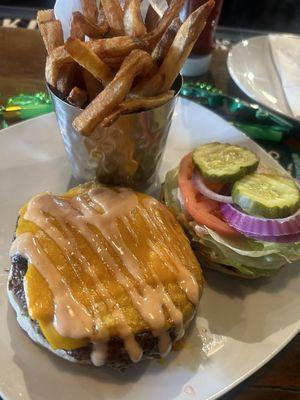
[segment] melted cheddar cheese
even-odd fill
[[[172,327],[184,326],[192,317],[202,290],[202,279],[199,265],[181,228],[169,211],[157,201],[148,196],[125,189],[114,189],[94,184],[84,184],[61,196],[56,196],[45,193],[35,197],[21,209],[16,233],[17,239],[11,250],[26,257],[29,261],[24,283],[29,315],[33,320],[37,321],[45,337],[54,349],[75,349],[83,346],[92,341],[105,340],[113,336],[118,336],[130,342],[136,333],[149,330],[158,336]],[[49,268],[45,268],[45,260]]]

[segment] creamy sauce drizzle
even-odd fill
[[[158,347],[161,357],[165,357],[170,351],[172,347],[172,344],[170,336],[167,331],[162,331],[157,334],[158,340]],[[154,336],[156,336],[155,332],[154,331]]]
[[[70,227],[82,236],[122,287],[126,290],[134,306],[151,329],[154,336],[158,338],[158,347],[162,357],[171,350],[171,339],[165,328],[167,316],[176,327],[178,338],[184,334],[183,317],[181,311],[177,309],[155,271],[151,271],[154,283],[150,285],[146,282],[141,262],[126,244],[120,228],[120,223],[125,227],[133,242],[137,242],[138,237],[132,227],[131,220],[137,212],[149,232],[147,246],[161,261],[175,276],[178,284],[195,306],[198,302],[199,288],[196,279],[183,262],[185,258],[182,242],[171,240],[167,231],[171,229],[176,238],[179,235],[174,226],[174,222],[168,211],[154,199],[146,198],[141,202],[133,191],[126,189],[116,190],[104,187],[92,187],[87,191],[68,199],[48,194],[37,195],[28,205],[24,218],[34,223],[52,239],[60,249],[71,267],[89,301],[88,309],[76,301],[61,274],[41,248],[38,241],[38,234],[25,233],[18,236],[12,246],[11,254],[19,254],[27,258],[37,269],[47,282],[53,294],[55,310],[54,326],[62,336],[73,338],[90,337],[93,341],[92,362],[97,365],[102,362],[103,350],[102,346],[108,336],[107,330],[97,314],[94,299],[78,272],[78,267],[85,271],[93,283],[96,292],[107,306],[116,322],[117,330],[133,362],[140,361],[143,353],[120,307],[99,279],[91,263],[82,254]],[[167,229],[160,216],[163,215],[168,224]],[[120,266],[121,264],[126,268],[127,274]]]
[[[105,364],[107,349],[107,343],[102,341],[96,341],[98,342],[93,342],[93,345],[91,353],[91,360],[93,364],[94,365],[98,367],[103,365]]]
[[[51,262],[39,245],[37,239],[30,233],[25,233],[15,239],[11,249],[11,255],[19,254],[29,260],[29,262],[35,266],[47,282],[53,295],[55,307],[54,325],[60,335],[67,337],[77,338],[88,337],[92,332],[92,321],[91,316],[85,308],[78,302],[74,298],[68,287],[59,272]]]

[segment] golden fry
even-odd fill
[[[118,0],[101,0],[101,5],[107,21],[110,27],[115,34],[123,34],[124,32],[123,17],[123,11]]]
[[[94,77],[106,85],[112,80],[113,76],[111,69],[107,65],[83,42],[78,39],[74,38],[69,38],[65,44],[65,48],[72,58],[79,64],[84,68],[88,70]]]
[[[168,8],[159,22],[156,28],[152,31],[146,34],[143,38],[149,45],[153,48],[167,29],[174,19],[178,17],[180,11],[184,3],[184,0],[172,0]]]
[[[160,106],[168,102],[174,95],[174,91],[171,90],[156,96],[152,97],[139,97],[127,99],[120,103],[118,106],[111,114],[104,118],[101,124],[102,127],[107,127],[117,120],[120,115],[134,112],[142,110],[147,110],[155,108]]]
[[[60,93],[62,97],[67,97],[74,85],[77,79],[78,71],[78,65],[74,62],[72,62],[60,68],[56,85],[56,88]]]
[[[117,70],[119,69],[121,65],[124,60],[124,57],[122,56],[118,56],[120,57],[115,57],[103,58],[103,62],[109,66],[112,70]]]
[[[190,15],[182,25],[179,30],[159,70],[159,74],[164,77],[164,82],[160,90],[161,93],[171,88],[185,61],[189,55],[195,43],[206,24],[207,19],[214,5],[214,0],[209,0],[209,1],[197,9],[192,13]]]
[[[47,10],[39,10],[37,13],[37,20],[39,28],[41,24],[47,22],[56,20],[55,19],[54,11],[53,9],[49,9]]]
[[[146,28],[148,32],[150,32],[154,30],[157,26],[160,20],[160,17],[154,9],[150,3],[146,14],[145,21]]]
[[[60,21],[56,20],[52,20],[50,21],[41,23],[40,26],[40,30],[46,49],[48,53],[49,54],[56,48],[64,44],[63,33],[61,23]]]
[[[81,0],[81,3],[83,14],[91,23],[97,24],[98,20],[98,8],[96,2],[96,0]]]
[[[67,101],[71,104],[77,107],[82,108],[85,104],[87,101],[88,96],[86,91],[75,86],[71,91],[69,94],[68,98],[67,96]]]
[[[141,0],[131,0],[125,9],[124,14],[124,29],[125,33],[129,36],[136,37],[140,37],[146,34],[147,32],[145,25],[143,21],[140,8],[141,2]]]
[[[177,18],[173,20],[173,21],[167,29],[155,47],[152,53],[152,58],[156,61],[158,65],[160,65],[165,57],[181,25],[181,22],[179,18]]]
[[[150,78],[151,79],[141,80],[143,81],[137,83],[133,88],[131,92],[133,95],[138,96],[146,97],[153,96],[161,92],[161,87],[163,86],[164,78],[163,76],[157,73]]]
[[[103,58],[107,58],[123,56],[127,56],[133,50],[138,49],[147,50],[147,47],[145,43],[138,39],[127,36],[122,36],[118,37],[108,38],[105,39],[91,40],[87,42],[87,46],[99,57]]]
[[[73,128],[84,135],[90,135],[97,125],[107,116],[124,100],[128,93],[136,76],[146,74],[153,66],[153,59],[147,52],[140,50],[133,50],[125,59],[115,77],[104,89],[83,111],[79,116],[74,119],[73,124]]]
[[[123,2],[122,6],[123,10],[127,10],[126,9],[130,3],[132,1],[130,0],[123,0]]]
[[[164,14],[167,10],[172,0],[148,0],[148,3],[149,1],[151,7],[159,17],[161,19]]]
[[[88,96],[89,101],[92,101],[100,92],[103,88],[102,84],[95,78],[94,77],[90,72],[85,69],[83,69],[82,72],[83,79],[86,89]]]
[[[52,87],[56,87],[58,79],[59,79],[60,71],[61,69],[66,67],[69,64],[73,64],[74,62],[73,60],[63,47],[65,46],[61,46],[56,48],[55,48],[47,58],[46,63],[46,67],[45,72],[46,76],[46,80]]]
[[[169,90],[172,86],[184,63],[191,51],[198,37],[202,31],[206,23],[206,21],[214,5],[214,0],[209,0],[209,1],[194,11],[181,26],[160,67],[157,74],[150,79],[144,81],[139,84],[132,90],[135,95],[146,96],[152,96]]]
[[[104,34],[108,31],[109,28],[107,23],[102,23],[101,25],[97,25],[91,21],[81,13],[79,12],[73,12],[73,14],[71,26],[71,35],[72,37],[76,37],[80,39],[85,35],[91,38],[102,38]]]
[[[81,107],[91,102],[74,121],[73,125],[76,130],[84,135],[90,135],[97,125],[109,126],[122,114],[156,107],[168,101],[175,94],[170,89],[203,28],[214,4],[214,0],[209,0],[190,15],[182,25],[178,16],[185,0],[168,0],[169,6],[152,31],[148,32],[141,15],[141,0],[100,0],[100,6],[98,0],[81,0],[82,12],[74,12],[71,25],[71,36],[64,45],[62,26],[60,21],[56,20],[52,10],[40,10],[37,17],[40,29],[48,54],[46,65],[46,81],[73,105]],[[91,40],[84,42],[84,36],[88,36]],[[127,99],[129,93],[133,96]]]
[[[85,35],[82,30],[82,28],[78,22],[75,16],[75,19],[74,17],[74,13],[73,13],[71,22],[70,33],[70,37],[80,39],[78,40],[84,41],[85,37]]]
[[[98,15],[98,24],[103,25],[101,24],[105,24],[109,27],[104,11],[100,0],[99,4]]]

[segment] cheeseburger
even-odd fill
[[[77,187],[60,196],[47,193],[36,195],[20,210],[15,239],[10,250],[11,264],[8,285],[9,300],[16,312],[19,324],[35,342],[61,357],[73,362],[92,364],[96,366],[107,365],[121,370],[146,358],[160,358],[166,356],[176,341],[182,337],[195,314],[202,291],[203,282],[200,266],[181,227],[172,214],[166,207],[152,197],[123,188],[113,188],[94,183],[89,183]]]

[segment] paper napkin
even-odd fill
[[[281,35],[271,34],[269,37],[270,46],[274,64],[278,73],[287,102],[294,117],[300,120],[300,36],[292,35]]]

